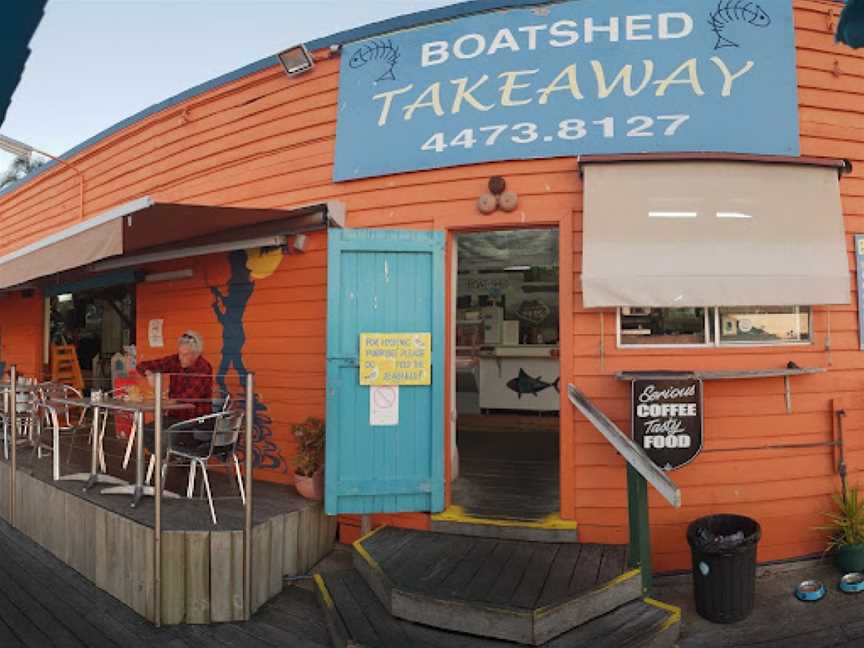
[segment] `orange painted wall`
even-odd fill
[[[852,484],[864,477],[864,401],[864,354],[858,351],[854,283],[850,273],[853,302],[846,307],[815,307],[814,342],[810,347],[641,351],[615,349],[615,312],[586,311],[581,305],[581,185],[574,159],[502,162],[332,184],[331,179],[338,87],[338,60],[321,51],[314,73],[289,79],[276,66],[248,76],[146,118],[90,147],[71,160],[87,175],[86,213],[91,215],[144,194],[159,200],[204,204],[286,208],[335,198],[345,203],[351,227],[453,228],[561,223],[571,233],[561,250],[573,250],[561,267],[573,288],[563,341],[563,375],[586,391],[624,429],[629,428],[627,387],[612,378],[615,371],[642,369],[750,369],[782,366],[791,359],[803,366],[829,367],[828,374],[793,379],[794,414],[786,415],[781,380],[712,382],[705,387],[706,449],[692,464],[672,474],[683,489],[684,508],[676,511],[652,498],[652,527],[656,566],[660,569],[686,568],[689,560],[683,533],[688,521],[704,513],[730,511],[753,515],[763,523],[760,561],[818,552],[824,544],[816,530],[838,484],[828,450],[718,452],[724,449],[765,444],[825,441],[831,439],[833,398],[846,406],[847,457]],[[262,391],[274,404],[274,434],[287,458],[292,454],[287,424],[323,410],[324,330],[323,239],[307,254],[285,260],[278,273],[261,283],[250,306],[250,364],[262,374]],[[836,1],[795,0],[802,154],[851,159],[856,169],[841,182],[852,273],[851,233],[864,231],[864,56],[834,43],[828,18],[839,10]],[[563,426],[562,515],[578,520],[586,541],[626,540],[626,499],[623,464],[598,433],[568,407]],[[69,171],[54,169],[0,199],[0,255],[77,221],[77,183]],[[187,284],[142,286],[139,291],[139,328],[151,317],[165,317],[171,337],[194,322],[204,332],[208,348],[217,349],[220,335],[214,319],[209,319],[209,278],[226,277],[224,258],[196,260],[196,277]],[[503,175],[521,198],[518,212],[479,217],[473,203],[491,174]],[[309,390],[290,397],[276,395],[281,385]],[[29,323],[21,323],[22,348],[31,348]],[[8,336],[6,310],[0,301],[4,339]],[[398,518],[423,527],[423,517]],[[156,351],[141,347],[146,358]],[[41,321],[41,310],[28,316]]]
[[[7,368],[15,363],[19,374],[29,376],[41,376],[42,369],[43,319],[43,301],[36,290],[29,293],[16,292],[0,294],[0,360],[6,363]]]

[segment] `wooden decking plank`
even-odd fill
[[[532,543],[514,542],[515,549],[489,590],[488,595],[484,598],[487,603],[504,606],[508,603],[519,584],[528,565],[533,551]]]
[[[68,641],[67,635],[74,637],[83,645],[95,648],[114,648],[116,644],[93,625],[82,619],[81,615],[66,602],[51,588],[42,587],[33,577],[12,560],[0,561],[0,574],[4,580],[3,587],[11,597],[14,590],[18,590],[17,596],[30,596],[46,613],[40,617],[52,619],[56,638],[69,645],[76,645],[74,641]]]
[[[562,544],[556,555],[551,567],[545,584],[537,603],[538,607],[544,607],[558,603],[567,598],[570,581],[581,550],[582,544]]]
[[[490,556],[500,541],[480,538],[474,540],[469,551],[452,571],[447,578],[442,581],[437,589],[437,595],[442,596],[448,596],[464,598],[466,587],[475,577],[485,562]]]
[[[450,576],[471,549],[474,543],[472,538],[456,536],[452,536],[452,542],[446,554],[434,564],[423,574],[413,582],[408,585],[411,591],[423,593],[433,593],[439,585]]]
[[[409,589],[416,580],[427,573],[435,564],[445,556],[453,541],[452,537],[441,534],[429,533],[411,533],[413,539],[401,549],[399,560],[391,562],[384,568],[385,572],[392,581]]]
[[[6,623],[0,617],[0,646],[11,648],[22,648],[23,644],[18,639]]]
[[[356,600],[347,585],[344,574],[337,574],[326,577],[326,585],[341,617],[352,638],[361,645],[368,646],[378,646],[379,637],[366,617],[365,613]]]
[[[593,589],[596,582],[603,553],[603,545],[595,544],[584,544],[574,568],[568,590],[568,596],[573,596],[578,595]]]
[[[381,531],[370,539],[374,540],[378,535],[383,533],[387,535],[374,545],[370,551],[365,542],[363,546],[376,561],[383,567],[393,565],[401,561],[403,549],[411,544],[414,534],[405,530],[388,528]]]
[[[7,595],[5,589],[0,589],[0,607],[5,622],[21,643],[29,648],[40,648],[54,645],[53,641],[35,625],[34,621],[24,614]]]
[[[345,578],[345,583],[378,636],[380,648],[404,648],[411,644],[399,623],[385,610],[357,572],[351,572],[349,577]]]
[[[521,582],[515,591],[510,601],[510,606],[525,609],[533,609],[537,602],[543,589],[551,567],[560,547],[558,544],[538,544],[532,556]]]
[[[282,648],[289,645],[293,648],[321,648],[320,644],[307,639],[289,628],[283,627],[277,627],[265,622],[259,621],[257,617],[240,625],[239,629],[253,638],[275,647]],[[253,641],[248,645],[255,645]]]
[[[466,600],[487,602],[490,589],[499,577],[502,571],[518,545],[512,542],[499,542],[488,559],[483,564],[465,590]]]
[[[603,555],[599,569],[597,579],[594,585],[601,585],[619,576],[626,571],[626,549],[624,546],[612,545],[605,545]]]

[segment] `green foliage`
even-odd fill
[[[324,454],[325,426],[324,421],[310,416],[303,423],[295,424],[292,429],[295,438],[298,444],[297,456],[294,458],[295,470],[297,474],[309,477],[315,474],[324,463]]]
[[[864,544],[864,498],[859,491],[858,487],[852,487],[846,489],[845,494],[834,494],[833,500],[837,508],[834,512],[824,514],[832,521],[830,525],[818,528],[831,533],[826,550],[830,551],[846,545],[853,545]]]

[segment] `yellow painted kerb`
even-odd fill
[[[370,566],[370,567],[380,572],[382,571],[376,560],[371,556],[365,548],[362,543],[369,538],[383,527],[374,530],[357,540],[353,544],[354,549]]]
[[[334,608],[334,602],[329,592],[323,579],[320,574],[316,573],[313,577],[315,583],[318,588],[325,605],[329,608]]]
[[[635,568],[620,575],[602,585],[597,591],[603,591],[609,589],[641,574],[641,568]]]
[[[680,622],[681,618],[681,608],[649,597],[644,598],[644,603],[665,611],[669,613],[669,617],[662,623],[661,632]]]
[[[388,525],[383,525],[376,528],[354,541],[353,546],[357,549],[358,544],[363,542],[367,540],[387,526]]]
[[[554,530],[574,530],[578,527],[576,522],[561,519],[558,514],[551,514],[540,520],[532,521],[482,518],[470,515],[460,506],[452,505],[442,512],[431,516],[432,521],[449,522],[484,525],[500,527],[512,527]]]

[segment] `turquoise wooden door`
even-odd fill
[[[346,229],[328,231],[328,307],[325,507],[327,514],[441,511],[444,506],[444,421],[443,358],[444,336],[444,234],[439,232]],[[363,333],[432,333],[432,385],[399,387],[399,412],[397,425],[370,425],[370,387],[359,385],[359,335]]]

